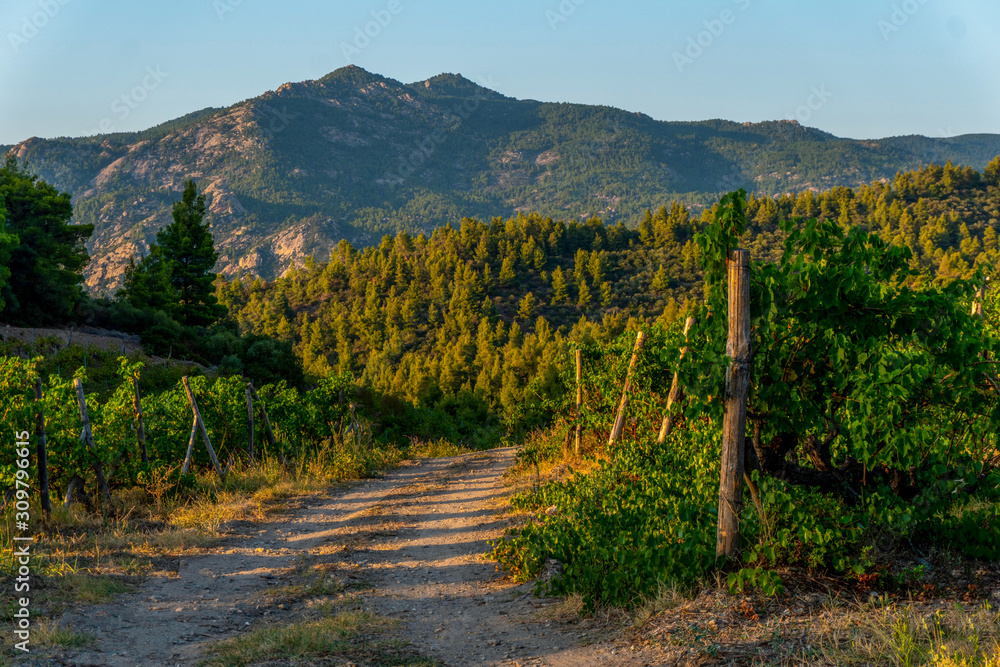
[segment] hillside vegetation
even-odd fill
[[[145,254],[187,179],[194,178],[208,197],[209,219],[220,249],[219,270],[230,277],[249,273],[271,279],[309,255],[324,259],[342,238],[359,248],[378,243],[380,236],[405,230],[414,235],[469,217],[485,220],[530,212],[557,219],[637,223],[646,209],[656,211],[674,199],[699,210],[739,186],[766,195],[864,185],[931,162],[952,161],[981,170],[1000,150],[1000,136],[972,135],[952,138],[900,137],[868,141],[844,139],[786,120],[743,125],[729,121],[667,122],[608,107],[515,100],[452,73],[406,84],[350,66],[313,81],[292,83],[223,109],[205,109],[145,131],[79,138],[29,139],[10,149],[27,168],[73,198],[75,223],[94,225],[85,282],[92,293],[111,291],[121,283],[130,258]]]
[[[610,341],[627,329],[633,331],[656,322],[667,326],[704,299],[702,254],[693,238],[715,216],[715,206],[695,217],[677,203],[640,217],[635,229],[620,223],[609,227],[598,219],[567,223],[532,214],[482,222],[466,218],[459,225],[440,227],[429,236],[385,236],[379,245],[359,250],[341,241],[328,262],[312,262],[279,280],[237,279],[219,285],[219,296],[242,331],[275,337],[292,344],[310,375],[354,374],[373,407],[387,416],[404,403],[463,414],[464,438],[483,424],[529,427],[550,421],[549,402],[563,394],[571,360],[570,345]],[[807,217],[835,223],[839,228],[872,232],[888,244],[909,249],[909,285],[944,284],[996,266],[1000,256],[996,235],[1000,217],[1000,159],[992,160],[984,173],[947,164],[899,174],[891,183],[779,197],[750,197],[746,210],[747,227],[739,242],[760,262],[777,261],[788,236],[779,221]]]

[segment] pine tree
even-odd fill
[[[579,284],[584,281],[589,267],[589,253],[585,250],[581,248],[576,252],[574,260],[574,276],[575,282]]]
[[[990,161],[986,167],[983,174],[987,182],[992,185],[1000,185],[1000,156],[996,156]]]
[[[123,285],[117,293],[116,297],[140,308],[148,307],[163,311],[170,315],[175,315],[179,302],[179,296],[171,281],[172,274],[170,266],[163,256],[162,248],[155,243],[150,246],[150,252],[136,264],[132,258],[125,271]]]
[[[639,226],[640,240],[644,246],[651,247],[655,244],[655,236],[653,224],[653,220],[651,212],[647,210],[644,218]]]
[[[568,302],[568,287],[563,273],[561,267],[558,267],[552,272],[551,277],[553,293],[553,297],[551,303],[553,305],[563,304]]]
[[[653,291],[661,292],[668,288],[669,282],[669,278],[662,263],[661,263],[653,279],[651,287]]]
[[[591,292],[585,279],[583,279],[578,283],[579,292],[577,304],[579,308],[584,309],[588,308],[591,304],[592,298]]]
[[[514,262],[512,257],[508,255],[503,260],[498,280],[500,285],[507,287],[513,284],[516,277],[514,270]]]
[[[604,307],[608,307],[611,303],[613,299],[613,296],[610,283],[609,282],[605,282],[601,284],[600,293],[601,291],[601,305]]]
[[[537,302],[532,292],[528,292],[520,301],[517,316],[524,321],[529,321],[534,314]]]

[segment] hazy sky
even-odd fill
[[[995,0],[717,0],[680,2],[668,0],[365,0],[361,1],[269,0],[2,0],[0,12],[0,143],[13,143],[31,136],[78,136],[104,130],[139,130],[207,106],[225,106],[293,81],[313,79],[350,63],[407,83],[454,71],[512,97],[603,104],[645,113],[660,120],[724,119],[750,121],[796,117],[804,123],[845,137],[870,138],[904,134],[939,136],[1000,130],[1000,3]]]

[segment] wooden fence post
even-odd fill
[[[191,432],[189,438],[185,459],[182,467],[181,474],[187,474],[193,459],[193,451],[198,429],[198,416],[193,416]]]
[[[47,467],[47,456],[43,399],[41,378],[37,377],[35,383],[35,403],[37,408],[36,429],[36,437],[37,441],[36,448],[40,491],[42,508],[47,514],[51,514],[51,507]]]
[[[143,464],[149,464],[149,459],[146,444],[146,440],[139,388],[139,380],[138,376],[133,376],[134,402],[134,411],[137,424],[137,435]]]
[[[630,388],[633,371],[637,362],[638,358],[646,337],[644,332],[640,331],[637,334],[636,340],[628,368],[619,405],[609,439],[608,445],[613,445],[620,436],[624,426],[625,415],[628,399],[628,392]]]
[[[216,472],[223,481],[225,478],[225,473],[219,462],[214,449],[210,441],[206,428],[202,419],[194,396],[189,384],[188,376],[182,376],[182,383],[185,389],[189,403],[194,413],[196,421]]]
[[[249,383],[246,388],[246,396],[248,415],[248,434],[247,449],[248,457],[252,463],[254,460],[254,412],[252,399],[249,386]]]
[[[265,407],[263,403],[259,398],[252,382],[247,384],[251,394],[251,395],[255,403],[260,406],[265,426],[265,435],[269,444],[272,448],[277,444],[273,433]]]
[[[576,414],[575,439],[574,448],[575,456],[579,456],[582,431],[581,417],[583,397],[582,388],[582,351],[578,348],[575,353],[576,400]]]
[[[984,318],[985,285],[985,283],[978,288],[975,296],[973,299],[971,311],[971,315],[975,317]]]
[[[750,254],[748,250],[732,250],[728,258],[728,335],[726,353],[733,361],[726,375],[725,414],[723,424],[723,432],[717,537],[717,557],[737,558],[739,551],[739,517],[742,500],[747,403],[751,364],[750,316],[749,312]]]
[[[667,404],[657,441],[660,444],[664,443],[666,438],[672,431],[674,418],[672,412],[672,407],[682,399],[683,395],[683,390],[679,385],[679,379],[678,372],[675,371],[672,382],[671,388],[668,395]],[[685,343],[687,340],[687,335],[695,319],[689,316],[686,319],[684,327]],[[686,345],[681,351],[680,359],[682,361],[688,349]]]
[[[82,381],[80,378],[76,378],[75,383],[82,426],[80,438],[88,449],[94,454],[95,459],[93,466],[101,494],[105,497],[106,501],[110,504],[111,500],[110,493],[104,473],[102,464],[98,455],[93,437]]]

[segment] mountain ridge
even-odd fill
[[[913,135],[872,140],[845,139],[787,120],[741,123],[719,119],[703,121],[662,121],[612,107],[515,99],[449,72],[408,84],[350,65],[313,80],[290,82],[227,107],[201,109],[143,131],[77,138],[29,139],[0,150],[15,154],[27,167],[74,198],[74,222],[95,224],[86,279],[91,292],[116,289],[129,258],[143,254],[159,228],[170,220],[170,208],[187,178],[194,178],[208,199],[210,220],[221,255],[218,270],[227,275],[256,275],[271,279],[311,255],[323,260],[341,238],[360,246],[373,244],[386,232],[427,230],[468,216],[483,219],[531,211],[562,219],[590,217],[636,222],[639,212],[678,200],[695,207],[707,205],[721,193],[741,186],[764,195],[858,185],[891,178],[899,171],[946,160],[980,169],[1000,150],[1000,135],[979,134],[937,139]]]

